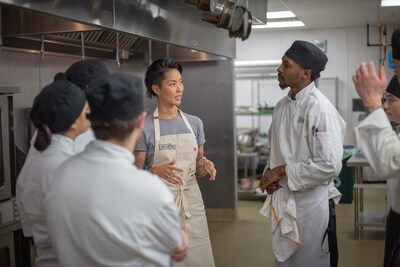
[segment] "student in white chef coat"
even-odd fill
[[[322,267],[331,265],[328,241],[326,235],[329,218],[329,192],[332,188],[332,181],[340,172],[342,163],[343,143],[345,128],[345,123],[336,109],[324,95],[316,87],[314,81],[320,77],[320,72],[324,69],[328,59],[322,51],[312,43],[298,40],[287,50],[282,58],[282,62],[278,69],[278,80],[281,88],[291,87],[288,95],[278,102],[275,108],[269,133],[269,137],[271,148],[269,160],[260,183],[261,191],[267,190],[268,196],[260,213],[271,217],[273,248],[276,259],[276,266],[293,266]]]
[[[96,138],[87,146],[83,152],[67,160],[58,170],[45,201],[50,234],[61,265],[66,267],[89,266],[147,266],[171,266],[172,261],[180,261],[185,257],[188,246],[186,234],[181,229],[178,212],[171,193],[158,177],[135,167],[133,150],[142,133],[146,114],[143,110],[143,101],[142,82],[139,78],[119,73],[103,77],[90,84],[86,92],[91,111],[89,118]]]
[[[357,146],[365,156],[374,170],[382,180],[393,178],[399,179],[400,175],[400,137],[393,130],[391,125],[388,119],[393,120],[400,110],[398,103],[399,99],[394,97],[395,93],[388,95],[382,109],[382,99],[384,91],[386,87],[387,81],[383,66],[380,66],[379,75],[377,75],[374,63],[370,62],[368,63],[362,63],[353,78],[356,89],[365,106],[367,113],[366,117],[355,129],[355,134]],[[389,189],[392,200],[391,209],[387,217],[384,262],[384,267],[396,267],[400,265],[400,182],[391,180],[388,185],[394,187]],[[395,73],[399,78],[400,72],[400,27],[393,32],[391,41],[392,45],[393,59],[395,63]],[[396,82],[392,80],[391,83]]]
[[[391,122],[398,126],[400,123],[400,84],[397,76],[394,75],[388,85],[384,94],[383,100],[383,104],[382,106],[390,122]],[[390,211],[393,205],[396,198],[396,191],[398,186],[398,178],[394,178],[392,179],[387,179],[387,185],[388,189],[387,196],[387,203],[388,211]]]
[[[156,110],[146,118],[144,131],[144,135],[135,148],[136,166],[148,170],[152,173],[158,175],[168,186],[175,196],[175,201],[180,213],[181,220],[187,232],[190,244],[188,258],[178,266],[210,267],[215,265],[213,257],[203,199],[196,178],[210,174],[210,180],[215,180],[216,172],[213,162],[204,157],[204,147],[205,139],[202,121],[197,117],[184,113],[176,107],[181,103],[184,90],[182,78],[182,67],[180,63],[170,58],[157,59],[148,67],[145,78],[145,82],[147,89],[147,96],[151,98],[155,96],[158,102]]]
[[[77,61],[70,66],[64,73],[60,72],[55,75],[54,80],[63,79],[67,80],[75,84],[80,88],[85,91],[85,90],[90,82],[96,79],[107,75],[109,72],[102,60],[96,59],[86,59]],[[79,136],[74,143],[74,149],[76,153],[83,151],[87,144],[95,138],[92,130],[90,126],[87,131]]]
[[[86,59],[77,61],[70,66],[65,72],[61,72],[57,73],[54,77],[54,81],[61,80],[66,80],[75,84],[84,91],[87,87],[90,82],[105,75],[109,74],[109,72],[105,65],[101,60],[97,59]],[[74,151],[77,153],[83,151],[87,144],[91,141],[96,139],[90,126],[87,131],[82,134],[78,136],[74,142]],[[31,150],[35,150],[33,145],[36,135],[36,131],[31,141]]]
[[[81,134],[86,131],[89,125],[89,121],[86,117],[90,110],[89,109],[84,92],[75,85],[67,81],[57,81],[45,87],[36,97],[30,113],[30,117],[34,125],[39,129],[34,143],[35,149],[31,151],[18,177],[16,188],[16,198],[24,235],[27,237],[33,236],[36,249],[35,267],[54,266],[59,266],[50,238],[47,225],[45,219],[45,213],[44,198],[52,181],[54,174],[59,165],[74,154],[73,145],[74,140]]]

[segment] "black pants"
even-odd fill
[[[400,215],[392,210],[391,209],[387,217],[386,228],[385,246],[384,261],[384,267],[396,267],[400,266]]]
[[[327,232],[328,234],[328,243],[330,254],[330,267],[337,267],[338,265],[338,257],[339,259],[338,249],[336,223],[336,207],[334,202],[333,199],[329,199],[329,219]]]

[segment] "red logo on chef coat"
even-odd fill
[[[195,147],[193,149],[195,153],[197,151],[197,147]]]

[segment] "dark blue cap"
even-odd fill
[[[126,121],[133,120],[143,112],[143,97],[142,80],[138,77],[122,73],[113,73],[98,79],[89,84],[89,86],[86,90],[86,94],[91,111],[90,115],[88,116],[91,121],[98,122],[108,122],[116,120]]]
[[[33,105],[30,114],[31,120],[37,128],[37,123],[43,123],[47,125],[52,133],[58,133],[67,130],[76,120],[80,115],[84,107],[86,100],[84,92],[74,84],[65,80],[58,80],[43,88],[41,92],[35,97]]]
[[[85,90],[90,82],[105,75],[109,74],[109,72],[104,64],[101,60],[97,59],[87,59],[85,60],[81,60],[74,63],[67,69],[65,73],[57,73],[54,78],[54,80],[65,79],[75,84],[83,90]]]
[[[400,86],[399,81],[397,75],[394,75],[388,85],[386,89],[386,93],[387,92],[397,97],[398,98],[400,98]]]
[[[313,73],[318,74],[325,69],[325,66],[328,61],[326,54],[319,48],[315,45],[309,42],[300,40],[296,40],[292,45],[286,52],[285,55],[294,61],[302,67],[302,68],[311,70]]]

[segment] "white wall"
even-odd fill
[[[353,128],[357,123],[354,115],[351,110],[352,98],[359,98],[352,82],[352,76],[362,61],[372,61],[378,66],[380,52],[379,47],[373,46],[367,46],[367,31],[366,27],[348,28],[342,28],[322,30],[301,30],[279,31],[253,31],[249,39],[243,42],[239,40],[237,42],[237,60],[275,60],[280,59],[284,53],[295,40],[304,40],[312,42],[315,40],[327,40],[327,55],[329,59],[325,70],[321,74],[321,78],[326,77],[338,77],[339,83],[339,111],[347,124],[345,144],[354,144],[353,135]],[[378,29],[374,27],[370,27],[370,43],[375,44],[379,42],[379,36]],[[387,69],[386,72],[389,78],[393,75],[393,70]],[[241,99],[240,92],[236,89],[236,99]],[[388,30],[389,38],[392,32]],[[389,46],[388,50],[392,50]],[[320,88],[322,92],[324,88]],[[280,91],[280,88],[275,89]],[[390,44],[390,37],[388,41]]]

